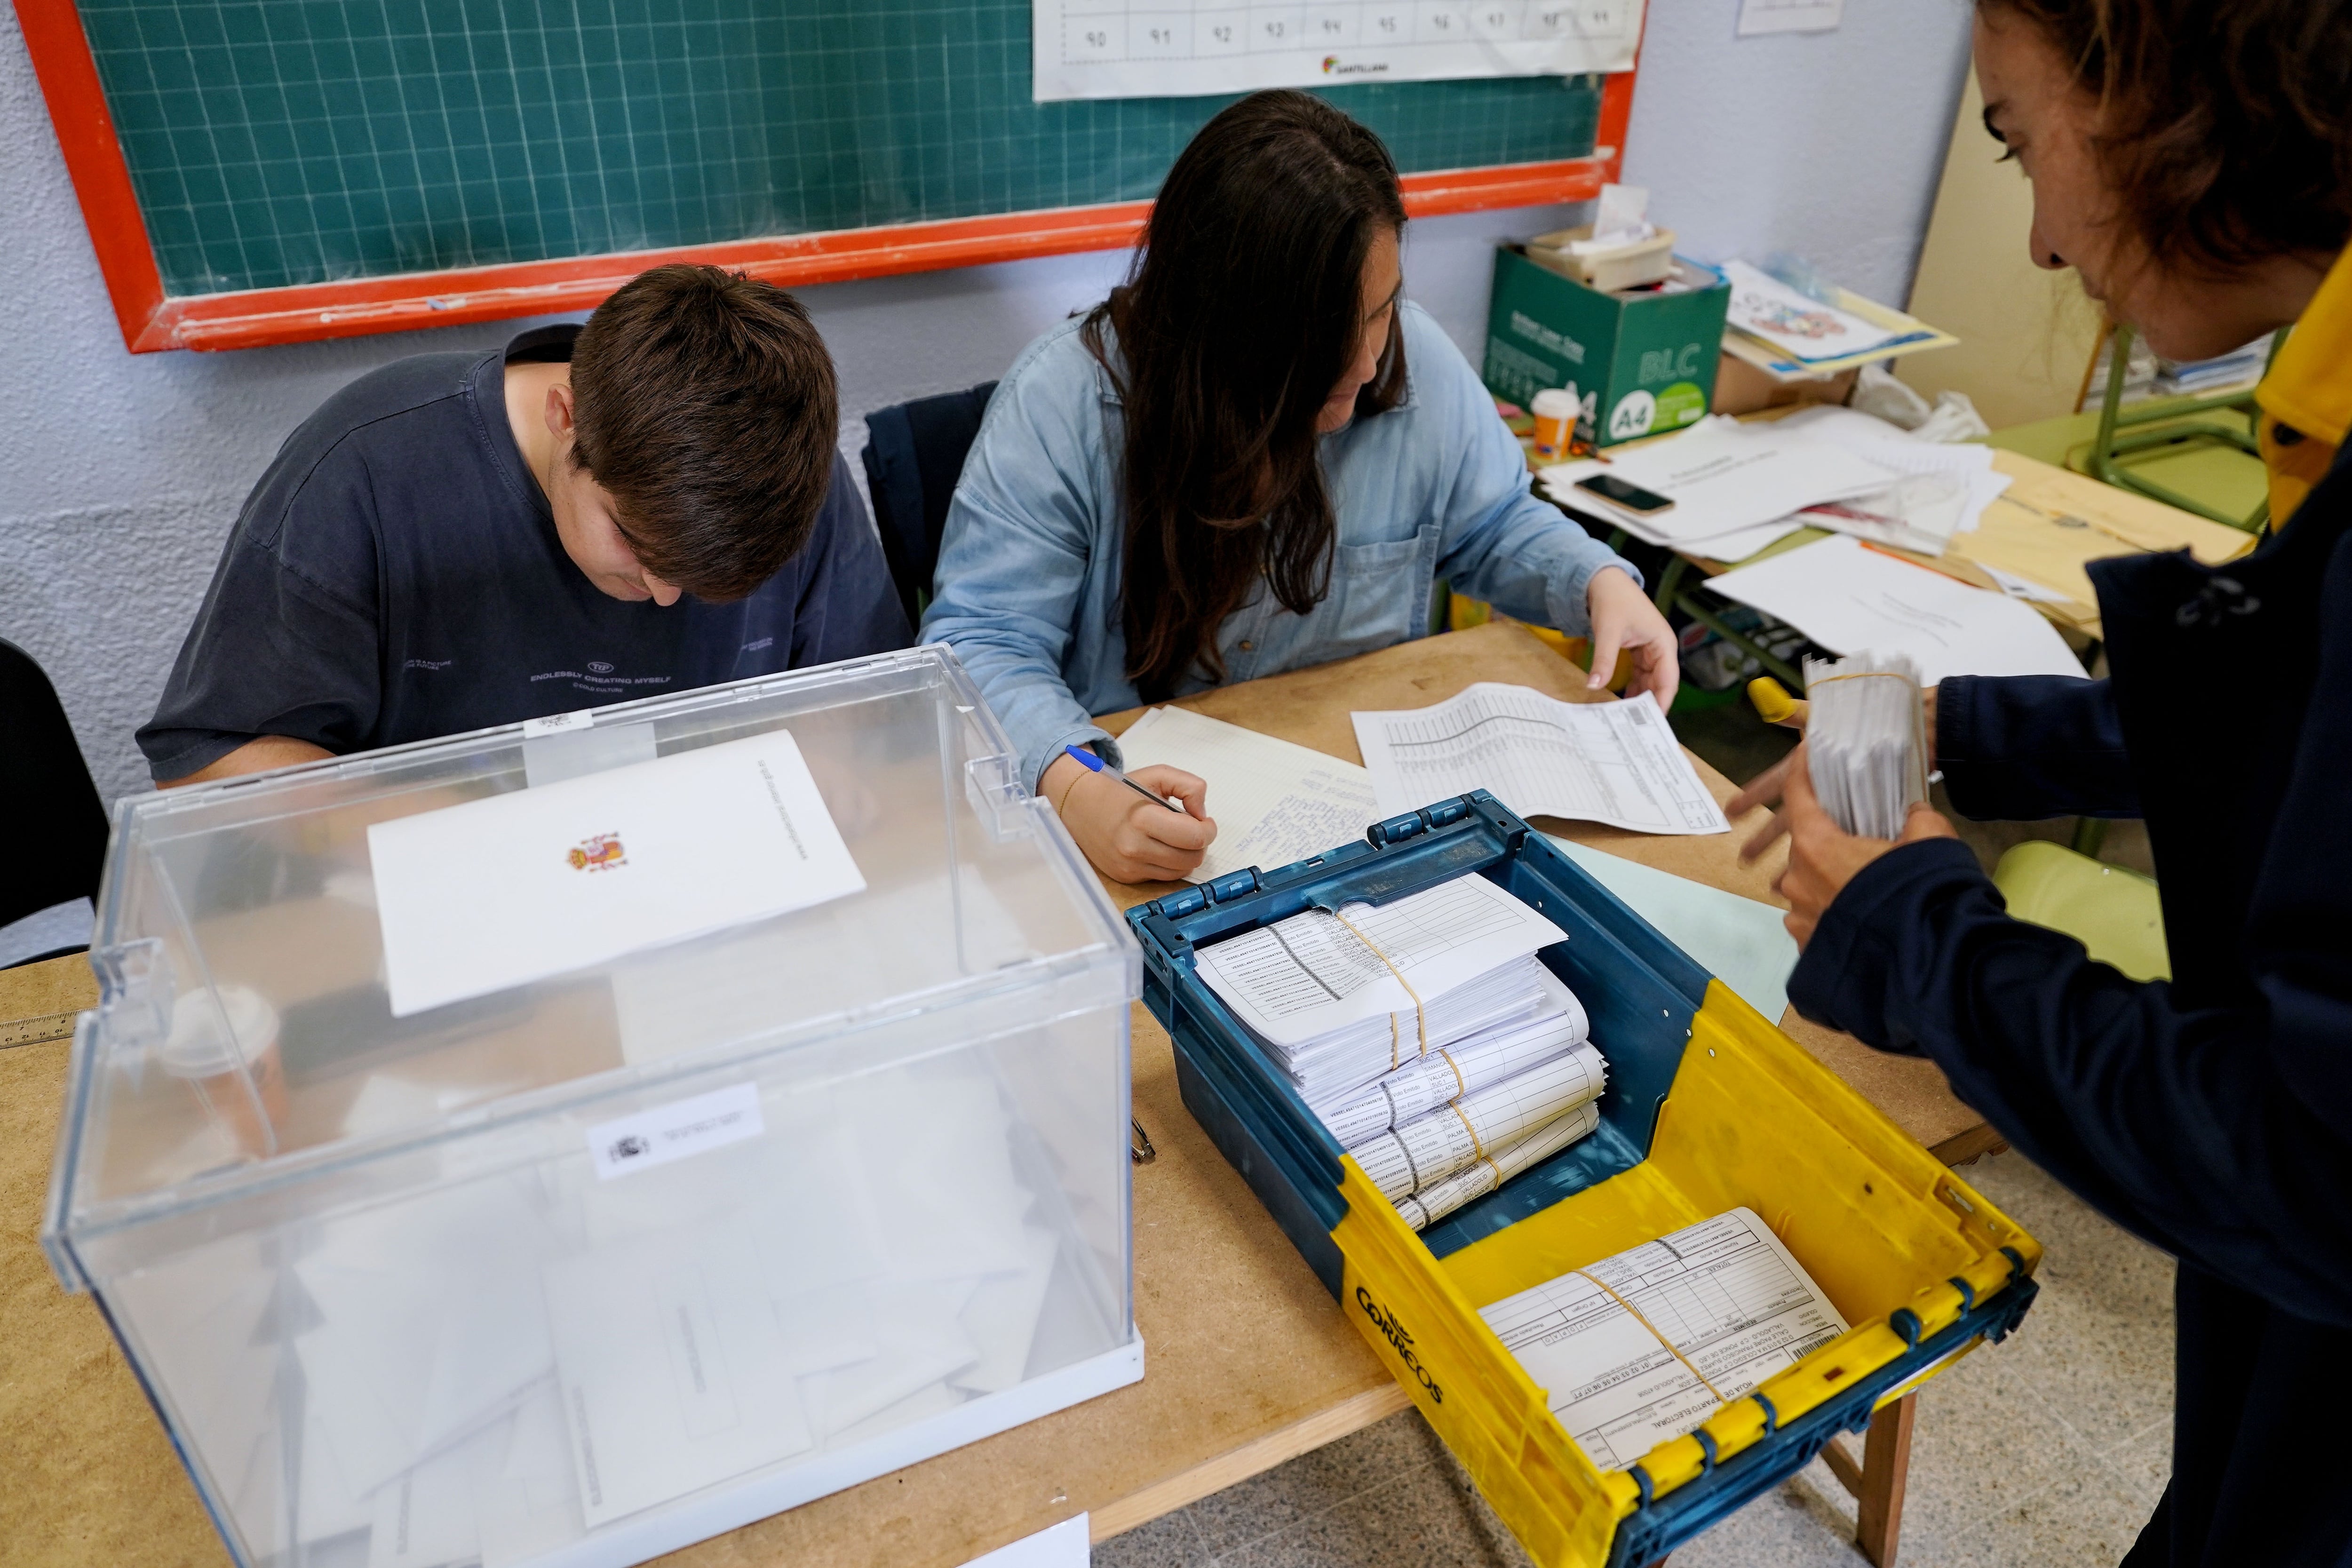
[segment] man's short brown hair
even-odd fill
[[[672,264],[647,270],[617,290],[594,311],[574,343],[572,366],[577,459],[615,500],[618,524],[641,564],[652,575],[707,600],[737,600],[758,589],[807,542],[829,486],[837,439],[837,396],[833,362],[802,304],[779,288],[710,266]]]

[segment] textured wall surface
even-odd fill
[[[131,733],[150,711],[242,498],[286,433],[331,391],[366,370],[407,353],[493,346],[527,321],[220,354],[125,353],[12,9],[0,7],[0,204],[9,241],[0,298],[10,330],[0,337],[0,634],[29,648],[57,680],[101,791],[110,797],[147,785]],[[1653,184],[1656,207],[1702,256],[1796,249],[1877,298],[1902,299],[1937,179],[1959,79],[1967,16],[1961,0],[1852,0],[1844,30],[1820,37],[1734,40],[1735,0],[1656,0],[1629,149],[1629,176]],[[804,294],[842,368],[845,447],[862,447],[864,413],[906,398],[995,378],[1029,337],[1103,293],[1126,259],[1108,253],[828,287]],[[1564,208],[1473,214],[1414,226],[1406,259],[1411,289],[1475,358],[1482,342],[1493,243],[1569,222]]]
[[[1651,188],[1654,217],[1675,230],[1683,251],[1709,262],[1785,250],[1809,259],[1838,283],[1899,307],[1907,296],[1966,71],[1971,9],[1968,0],[1846,0],[1841,27],[1829,33],[1735,38],[1738,0],[1651,0],[1627,152],[1626,178]]]

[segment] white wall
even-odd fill
[[[429,350],[488,348],[530,322],[512,322],[222,354],[125,353],[11,7],[0,12],[0,207],[9,242],[0,265],[0,633],[38,657],[59,687],[101,791],[110,797],[146,785],[131,733],[151,710],[242,498],[286,433],[333,388],[390,358]],[[1629,177],[1654,186],[1654,207],[1704,257],[1792,248],[1875,298],[1903,299],[1938,173],[1958,84],[1968,14],[1962,0],[1851,0],[1843,31],[1811,38],[1733,39],[1736,0],[1655,0],[1629,145]],[[804,296],[842,367],[845,447],[861,446],[864,413],[903,399],[994,378],[1029,337],[1103,294],[1126,258],[1107,253],[806,289]],[[1408,286],[1475,360],[1483,339],[1492,243],[1570,222],[1565,208],[1471,214],[1415,225],[1407,251]]]
[[[1837,282],[1898,307],[1905,300],[1934,198],[1966,69],[1971,7],[1968,0],[1845,0],[1842,26],[1830,33],[1735,38],[1738,0],[1651,0],[1624,169],[1628,182],[1651,186],[1653,216],[1676,230],[1683,251],[1709,262],[1785,250],[1811,260]]]

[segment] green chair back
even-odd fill
[[[2052,842],[2033,840],[2016,845],[2001,857],[1993,876],[2013,917],[2070,934],[2084,943],[2090,956],[2140,982],[2171,977],[2156,880],[2135,871],[2102,863]]]

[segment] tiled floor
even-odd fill
[[[1979,1162],[1966,1176],[2045,1245],[2041,1297],[2017,1335],[1958,1364],[1921,1392],[1899,1559],[1902,1568],[2105,1568],[2127,1550],[2169,1475],[2172,1312],[2170,1260],[2116,1230],[2013,1152]],[[1416,1414],[1407,1413],[1094,1548],[1097,1568],[1519,1568],[1528,1560]],[[1672,1556],[1674,1568],[1864,1568],[1851,1542],[1854,1505],[1819,1463]]]

